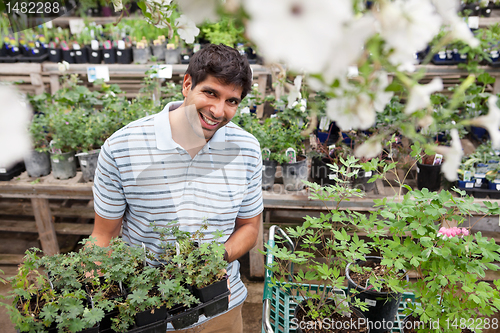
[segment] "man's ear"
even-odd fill
[[[182,87],[182,93],[184,97],[186,97],[192,86],[192,78],[189,74],[185,74],[184,77]]]

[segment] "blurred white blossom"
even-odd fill
[[[441,78],[435,77],[429,84],[425,85],[416,84],[413,88],[412,86],[410,93],[404,113],[411,114],[416,111],[425,108],[430,105],[430,95],[435,92],[443,90],[443,84]]]
[[[356,148],[354,152],[355,157],[359,158],[364,157],[368,159],[374,158],[375,157],[379,155],[382,151],[382,145],[380,141],[381,140],[370,139],[365,142]]]
[[[386,92],[385,90],[389,84],[389,80],[387,72],[383,71],[377,71],[377,77],[372,85],[371,89],[375,94],[374,107],[377,112],[382,112],[387,104],[389,103],[394,94],[393,92]]]
[[[358,94],[341,96],[331,99],[327,102],[327,114],[329,118],[335,121],[337,125],[341,130],[360,129],[364,130],[370,128],[375,122],[376,114],[369,96],[365,93],[360,93]]]
[[[112,1],[114,8],[115,12],[120,11],[123,9],[123,5],[122,0],[112,0]]]
[[[215,23],[218,19],[217,10],[217,6],[220,2],[220,0],[181,0],[176,2],[183,13],[191,20],[195,22],[195,24],[200,24],[207,20]]]
[[[31,146],[28,132],[28,128],[30,121],[31,111],[25,102],[21,101],[19,94],[14,88],[7,86],[0,86],[0,104],[3,106],[0,109],[0,166],[6,168],[23,159],[23,157],[29,153]]]
[[[339,46],[344,39],[343,30],[344,25],[352,20],[353,16],[352,4],[351,0],[304,0],[300,1],[292,0],[244,0],[244,6],[251,18],[247,25],[248,36],[254,41],[265,58],[270,61],[283,61],[294,70],[303,70],[310,73],[321,73],[332,61],[332,52],[347,52]],[[353,35],[349,38],[354,42],[360,37]]]
[[[456,39],[461,40],[473,47],[479,46],[479,42],[474,36],[470,30],[466,22],[461,18],[457,15],[460,4],[460,0],[432,0],[433,3],[437,11],[443,19],[444,24],[450,25],[452,39]]]
[[[194,38],[199,34],[200,30],[196,26],[196,24],[192,21],[185,15],[181,15],[180,17],[176,19],[175,24],[178,30],[177,31],[181,39],[185,40],[186,43],[190,44],[194,43]]]
[[[70,67],[69,63],[65,61],[63,61],[58,63],[58,71],[62,74],[66,73],[69,69]]]
[[[488,130],[492,145],[492,149],[500,149],[500,134],[499,130],[500,124],[500,110],[497,105],[498,96],[489,96],[488,103],[489,111],[487,115],[481,116],[471,120],[468,123],[472,125],[482,127]]]
[[[440,146],[436,147],[434,150],[438,153],[443,155],[443,162],[441,167],[441,171],[444,175],[448,181],[457,181],[457,171],[460,166],[463,154],[462,146],[457,129],[452,129],[450,133],[452,138],[450,147]]]
[[[288,103],[287,107],[292,109],[294,102],[295,102],[302,97],[300,92],[302,81],[302,76],[298,75],[294,80],[294,85],[290,87],[290,91],[288,95]]]
[[[395,65],[403,64],[405,66],[415,62],[414,53],[426,48],[428,44],[439,31],[442,22],[441,17],[437,14],[434,6],[427,0],[397,0],[392,2],[386,1],[381,3],[380,11],[376,13],[380,27],[380,34],[387,43],[387,48],[393,50],[389,60]]]

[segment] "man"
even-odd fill
[[[195,328],[197,332],[242,332],[241,308],[248,292],[240,279],[238,258],[247,252],[256,244],[262,209],[261,170],[262,164],[259,143],[253,136],[230,122],[237,110],[238,105],[251,88],[252,74],[247,60],[234,49],[223,45],[210,45],[193,55],[185,75],[182,87],[184,101],[169,103],[161,113],[135,121],[113,134],[102,147],[94,181],[95,223],[92,235],[99,246],[106,246],[112,238],[118,236],[123,225],[123,239],[131,244],[140,245],[144,243],[148,249],[156,253],[161,253],[159,237],[151,224],[162,227],[175,220],[183,230],[195,232],[206,219],[209,223],[205,240],[210,240],[215,230],[223,230],[231,293],[228,312],[207,321],[202,317]]]

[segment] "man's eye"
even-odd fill
[[[207,94],[211,96],[215,96],[215,94],[211,91],[206,91]]]

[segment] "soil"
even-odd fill
[[[386,275],[387,271],[387,267],[376,262],[372,261],[367,261],[358,267],[369,267],[373,270],[367,271],[355,272],[351,270],[349,273],[350,277],[356,285],[360,286],[361,288],[365,287],[369,278],[374,276],[378,278],[382,278]],[[389,292],[390,290],[383,284],[380,292]],[[367,289],[371,289],[369,285]]]
[[[47,302],[43,299],[41,297],[38,301],[36,300],[37,296],[33,296],[30,302],[29,303],[29,307],[28,311],[36,317],[37,317],[40,312],[40,311],[46,303]],[[25,310],[23,310],[23,305],[28,301],[19,301],[17,304],[17,308],[21,313]]]
[[[316,322],[303,311],[308,311],[308,308],[299,308],[296,315],[298,320],[297,323],[303,323],[304,328],[300,327],[303,333],[357,333],[369,332],[366,323],[363,325],[357,325],[357,323],[364,322],[355,312],[351,312],[351,317],[343,316],[341,314],[335,313],[331,314],[328,318],[325,318],[321,321],[317,320]]]
[[[422,158],[422,164],[433,165],[434,160],[435,156],[436,155],[427,155]]]
[[[104,293],[104,297],[108,299],[112,299],[118,297],[123,296],[122,292],[118,284],[116,283],[112,283]],[[88,291],[91,296],[95,295],[98,288],[93,286],[88,286]]]

